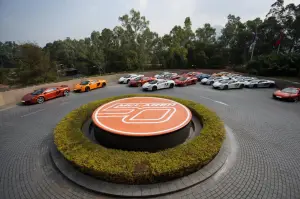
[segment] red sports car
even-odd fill
[[[63,96],[68,96],[70,92],[70,88],[67,86],[65,85],[61,85],[63,86],[44,88],[42,88],[35,90],[31,93],[26,94],[22,99],[21,102],[24,104],[37,104],[35,103],[41,104],[45,101],[48,100]]]
[[[138,77],[134,79],[129,81],[128,86],[133,87],[140,87],[147,82],[152,81],[157,79],[153,77]]]
[[[197,83],[197,78],[195,77],[191,77],[181,76],[180,78],[173,80],[175,81],[175,85],[178,86],[185,86],[195,84]]]
[[[192,77],[196,77],[196,76],[201,74],[201,72],[190,72],[183,74],[183,76]]]
[[[273,98],[276,99],[280,99],[285,100],[298,102],[300,99],[300,88],[291,87],[287,87],[282,90],[278,90],[273,93]]]

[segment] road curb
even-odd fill
[[[226,135],[230,134],[231,136],[226,136],[226,137],[220,150],[216,157],[208,164],[198,171],[187,176],[170,181],[166,182],[153,184],[143,185],[135,185],[117,184],[103,181],[84,174],[79,171],[72,166],[63,156],[57,149],[53,141],[52,143],[51,141],[50,150],[51,157],[55,165],[58,169],[64,176],[78,185],[92,191],[103,194],[112,196],[123,197],[140,197],[138,198],[159,196],[174,193],[186,189],[203,182],[215,175],[220,169],[225,167],[230,160],[228,160],[229,155],[232,150],[232,142],[236,142],[232,139],[232,131],[229,127],[225,126],[226,131]]]

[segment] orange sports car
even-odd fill
[[[88,91],[93,90],[99,88],[105,87],[107,83],[106,84],[106,80],[85,80],[81,81],[78,85],[77,83],[74,87],[74,92],[90,92]]]
[[[35,90],[31,93],[29,93],[24,96],[23,97],[21,101],[24,104],[37,104],[35,103],[41,104],[45,101],[48,100],[53,99],[58,97],[67,96],[69,95],[70,89],[67,85],[63,85],[58,87],[42,88]]]
[[[212,76],[218,77],[225,76],[231,73],[227,72],[220,72],[218,73],[213,73]]]
[[[192,77],[194,77],[203,73],[199,72],[189,72],[184,74],[183,75],[183,76]]]
[[[133,87],[140,87],[147,82],[152,81],[157,79],[153,77],[137,77],[134,79],[130,80],[130,83],[129,81],[128,86]]]
[[[276,99],[286,100],[291,101],[298,102],[300,99],[300,88],[291,87],[287,87],[282,90],[278,90],[273,93],[273,98]]]

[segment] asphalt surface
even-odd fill
[[[216,176],[205,182],[186,190],[162,197],[163,198],[264,198],[276,199],[300,198],[300,103],[289,103],[271,100],[273,89],[251,89],[220,91],[211,89],[210,87],[198,84],[189,87],[158,91],[156,93],[194,100],[207,106],[216,112],[233,131],[233,135],[237,142],[236,158],[229,164],[231,165]],[[114,85],[87,93],[73,94],[67,97],[53,100],[40,105],[26,106],[19,106],[0,111],[0,199],[31,198],[44,199],[53,198],[84,198],[93,199],[108,198],[80,187],[69,181],[55,168],[49,154],[49,144],[52,140],[53,128],[66,114],[79,106],[98,99],[117,95],[143,92],[138,88],[129,88],[124,85]]]

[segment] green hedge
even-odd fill
[[[225,137],[225,131],[224,124],[216,114],[205,107],[195,102],[167,96],[155,95],[123,95],[104,99],[92,102],[72,111],[63,119],[59,122],[54,131],[54,141],[58,149],[64,157],[84,173],[89,174],[100,179],[117,183],[137,184],[154,183],[174,179],[189,174],[198,170],[202,167],[210,162],[218,153]],[[92,114],[95,109],[101,105],[113,100],[129,97],[134,97],[137,96],[142,96],[159,97],[173,100],[182,104],[195,111],[201,119],[203,124],[203,128],[199,136],[188,142],[179,146],[155,153],[143,152],[133,152],[111,149],[107,149],[99,145],[92,143],[89,139],[85,137],[81,130],[82,126]]]

